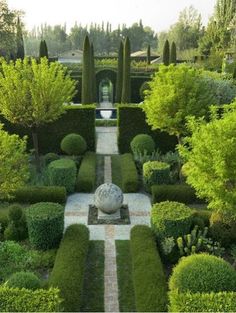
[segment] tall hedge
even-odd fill
[[[122,93],[121,102],[124,103],[130,103],[131,95],[131,82],[130,73],[131,65],[131,61],[130,52],[131,54],[130,42],[129,37],[126,37],[124,45],[123,64],[123,76]]]
[[[50,152],[60,153],[60,142],[67,134],[72,133],[77,133],[81,135],[87,142],[88,150],[95,151],[95,106],[91,105],[81,106],[70,105],[67,109],[65,114],[61,116],[61,118],[54,122],[40,127],[38,132],[39,146],[40,151],[44,154]],[[32,149],[33,146],[31,138],[31,134],[29,129],[12,124],[5,119],[0,115],[0,123],[4,123],[4,129],[10,133],[10,134],[15,133],[21,136],[28,135],[28,148]]]
[[[82,76],[82,104],[90,104],[92,100],[92,93],[91,74],[91,52],[90,43],[88,35],[87,34],[84,41],[83,50],[83,57]]]
[[[124,153],[130,152],[130,143],[135,136],[139,134],[147,134],[151,135],[155,142],[157,147],[160,151],[164,153],[169,151],[174,150],[177,142],[175,137],[168,134],[164,132],[158,130],[152,131],[150,126],[146,123],[145,118],[145,114],[142,109],[141,105],[119,105],[117,109],[118,117],[118,144],[119,152],[123,154]]]
[[[120,41],[120,43],[118,55],[118,66],[117,75],[116,92],[116,101],[117,103],[121,103],[122,90],[123,78],[123,52],[124,46],[123,41]]]

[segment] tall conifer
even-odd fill
[[[122,90],[123,78],[123,54],[124,46],[123,41],[120,41],[120,43],[118,55],[118,68],[117,72],[116,89],[116,103],[121,103]]]
[[[163,52],[163,61],[164,65],[168,66],[170,63],[170,49],[169,42],[170,41],[166,40],[164,45]]]
[[[97,102],[97,96],[96,79],[95,67],[94,52],[94,47],[92,42],[91,44],[90,49],[90,58],[91,56],[90,64],[90,68],[91,86],[91,102],[93,103]]]
[[[151,49],[150,45],[148,45],[147,52],[147,64],[150,65],[151,61]]]
[[[25,56],[24,45],[22,30],[21,22],[19,17],[18,16],[17,22],[17,26],[16,43],[16,58],[19,59],[24,59]]]
[[[170,63],[172,64],[176,64],[177,58],[176,50],[176,46],[175,42],[172,42],[171,46],[170,55]]]
[[[82,75],[82,104],[89,104],[92,102],[91,97],[91,72],[90,68],[91,58],[91,52],[90,43],[88,35],[86,35],[84,40],[83,51],[83,56]]]
[[[131,63],[130,50],[131,52],[130,46],[130,42],[129,37],[126,37],[124,45],[124,49],[123,66],[123,76],[122,95],[121,102],[124,103],[130,103],[131,93],[131,88],[130,71]]]

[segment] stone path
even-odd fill
[[[117,127],[96,127],[97,141],[97,146],[96,150],[97,154],[108,155],[114,154],[118,154],[117,141]]]

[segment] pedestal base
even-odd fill
[[[120,208],[117,212],[110,214],[105,213],[98,209],[98,220],[109,220],[107,221],[115,220],[119,220],[121,217]]]

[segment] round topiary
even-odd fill
[[[35,248],[45,250],[54,248],[58,247],[58,246],[63,235],[64,225],[64,210],[63,206],[55,203],[47,202],[41,202],[33,205],[26,209],[26,214],[29,237],[30,242]]]
[[[171,291],[185,292],[189,292],[196,293],[196,292],[205,293],[227,291],[236,291],[236,272],[232,266],[227,262],[220,258],[215,256],[202,253],[203,254],[194,254],[190,256],[182,258],[173,271],[169,283],[169,287]]]
[[[59,159],[59,156],[55,153],[47,153],[44,157],[44,161],[46,166],[50,164],[51,162]]]
[[[72,133],[64,137],[62,141],[61,142],[61,150],[67,154],[70,155],[80,155],[84,154],[87,149],[87,144],[85,140],[81,135]]]
[[[11,220],[15,222],[21,219],[23,214],[22,212],[22,208],[18,205],[11,205],[9,208],[9,214],[8,212],[9,220]]]
[[[184,204],[178,202],[164,201],[166,202],[157,203],[153,205],[151,212],[151,224],[152,228],[156,234],[158,239],[163,239],[166,237],[173,237],[176,239],[179,237],[190,233],[193,217],[193,210]]]
[[[236,242],[236,214],[229,212],[225,212],[221,211],[223,212],[213,212],[210,218],[210,234],[213,239],[220,242],[223,246],[227,247],[231,244]]]
[[[34,290],[38,289],[41,287],[41,283],[40,279],[33,273],[31,272],[17,272],[13,274],[12,274],[8,280],[7,279],[6,285],[13,288],[24,288]]]
[[[130,144],[131,150],[134,154],[137,153],[144,154],[145,152],[149,155],[153,153],[155,150],[155,143],[153,139],[150,135],[144,134],[139,134],[133,138]]]

